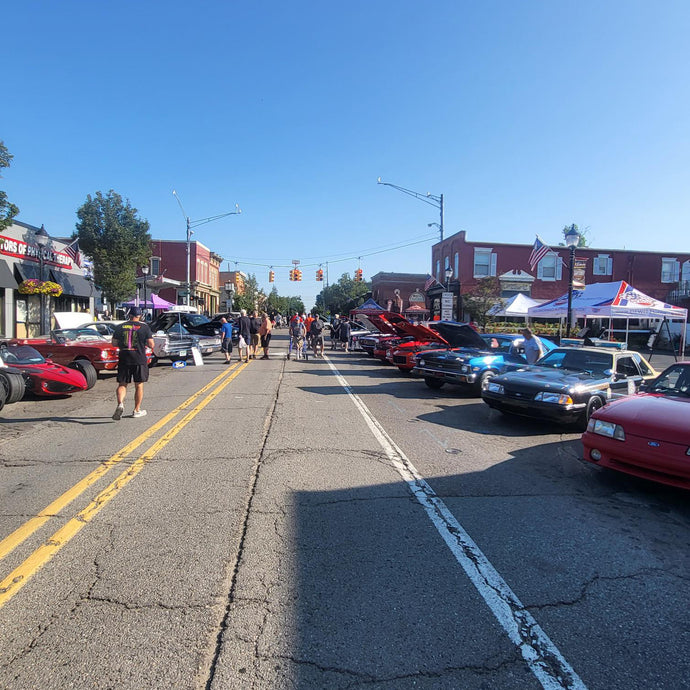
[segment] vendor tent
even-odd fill
[[[386,311],[371,298],[370,298],[361,305],[355,309],[351,310],[350,314],[359,314],[374,313],[382,312]]]
[[[151,294],[148,298],[145,303],[143,299],[133,299],[121,305],[124,307],[132,307],[136,306],[149,309],[170,309],[174,304],[162,298],[155,294]]]
[[[518,293],[512,297],[504,305],[497,304],[487,312],[489,315],[497,317],[514,317],[527,318],[529,314],[528,311],[531,307],[539,306],[544,300],[536,300],[522,293]]]
[[[594,283],[581,290],[574,290],[572,297],[572,313],[574,318],[616,318],[629,320],[631,318],[662,318],[685,322],[687,318],[687,310],[655,299],[646,295],[624,281],[607,283]],[[567,317],[568,303],[568,292],[558,298],[528,309],[530,318],[552,318]],[[683,342],[685,331],[684,327],[681,331]],[[685,343],[681,342],[681,353]]]

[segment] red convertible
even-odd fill
[[[8,342],[15,344],[30,345],[41,353],[44,357],[62,365],[79,370],[85,377],[91,386],[96,383],[98,371],[116,371],[118,363],[118,348],[112,345],[110,339],[105,338],[93,330],[89,329],[68,328],[52,330],[50,335],[37,338],[14,339]]]
[[[3,402],[16,402],[27,392],[42,396],[62,396],[89,388],[85,376],[74,368],[65,367],[47,360],[33,347],[26,345],[10,345],[3,343],[0,347],[0,385],[3,389],[4,395]]]
[[[641,393],[612,402],[597,411],[592,415],[582,439],[584,447],[584,459],[594,464],[646,479],[690,490],[690,362],[672,364],[656,378],[643,385]]]

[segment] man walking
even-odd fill
[[[534,364],[543,354],[543,347],[541,342],[537,336],[534,336],[530,328],[525,328],[521,331],[524,337],[524,345],[525,357],[529,365]]]
[[[310,338],[315,357],[324,357],[324,339],[323,335],[324,325],[318,314],[315,314],[310,326],[309,333]]]
[[[133,381],[135,386],[133,418],[144,417],[148,413],[141,408],[143,397],[143,386],[150,376],[147,361],[146,347],[153,348],[154,344],[151,330],[146,323],[141,322],[142,310],[138,307],[134,307],[130,309],[130,317],[128,321],[115,327],[112,338],[112,344],[119,348],[117,376],[118,387],[116,391],[117,407],[111,419],[119,421],[124,413],[124,404],[128,384]]]
[[[241,315],[238,321],[239,333],[239,342],[238,347],[239,357],[242,361],[242,350],[245,349],[245,356],[244,361],[248,363],[249,359],[251,340],[251,321],[245,309],[241,309]]]
[[[261,320],[256,310],[254,310],[250,319],[250,332],[251,338],[250,357],[255,360],[260,341],[260,336]]]
[[[272,332],[272,323],[267,313],[263,312],[261,321],[261,325],[259,333],[261,340],[261,346],[263,350],[263,355],[260,359],[269,359],[269,348]]]
[[[232,346],[232,324],[228,322],[225,317],[221,317],[221,335],[222,339],[221,346],[221,351],[225,356],[226,364],[229,364],[231,360]]]

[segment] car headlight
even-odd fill
[[[568,405],[573,403],[572,398],[566,394],[560,394],[555,392],[541,391],[534,397],[535,401],[540,401],[562,405]]]
[[[504,394],[504,387],[500,384],[489,381],[484,383],[485,389],[490,392],[502,395]]]
[[[100,354],[101,359],[105,360],[111,358],[111,353],[107,350],[102,350]]]
[[[625,440],[625,433],[623,427],[612,422],[591,418],[586,429],[592,433],[623,441]]]
[[[420,366],[425,366],[425,360],[423,359],[418,359],[417,362]]]
[[[465,365],[464,364],[461,368],[461,372],[463,373],[467,373],[469,370],[469,366]]]

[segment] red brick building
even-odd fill
[[[454,295],[454,317],[461,318],[458,296],[472,290],[482,277],[495,277],[499,279],[503,298],[522,292],[535,299],[551,299],[566,293],[569,285],[569,249],[565,246],[552,245],[552,250],[532,271],[529,262],[533,244],[511,244],[491,242],[467,241],[466,231],[461,231],[432,246],[432,274],[439,283],[427,290],[427,299],[433,315],[440,312],[440,298],[446,284],[445,269],[449,267],[453,270],[449,286]],[[690,299],[690,252],[643,252],[632,250],[587,248],[576,248],[575,256],[576,262],[575,283],[586,284],[624,280],[639,290],[655,298],[687,307]]]
[[[146,285],[157,286],[157,277],[162,287],[157,291],[161,297],[177,304],[186,304],[187,257],[185,241],[165,240],[152,240],[151,245],[152,254],[150,268],[151,276]],[[195,241],[190,243],[190,277],[191,289],[190,304],[198,308],[200,312],[214,313],[220,310],[220,269],[222,258],[199,242]]]
[[[419,315],[424,316],[429,313],[425,309],[424,286],[427,276],[423,274],[400,273],[394,272],[380,272],[371,277],[372,291],[372,298],[385,309],[408,315]]]

